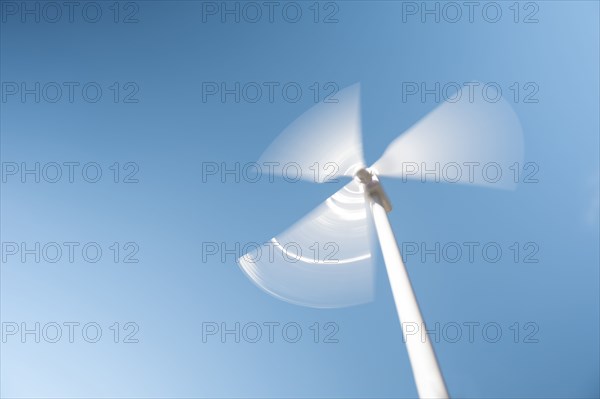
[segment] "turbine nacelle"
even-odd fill
[[[391,212],[392,208],[391,203],[382,186],[376,174],[372,172],[369,168],[362,168],[356,172],[355,177],[357,179],[362,183],[365,191],[365,195],[369,196],[372,200],[380,204],[384,208],[387,213]]]

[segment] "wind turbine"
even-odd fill
[[[290,163],[304,173],[303,178],[322,183],[345,176],[352,180],[319,206],[269,243],[271,249],[266,256],[258,246],[237,260],[242,269],[254,283],[275,297],[300,305],[322,308],[344,307],[371,301],[373,291],[373,261],[370,228],[374,224],[379,241],[419,396],[423,398],[445,398],[449,396],[428,334],[409,334],[404,326],[415,325],[425,331],[425,325],[405,266],[387,215],[392,206],[379,181],[380,176],[427,180],[427,173],[444,168],[454,171],[445,181],[513,190],[516,182],[501,172],[523,159],[523,138],[518,118],[503,98],[495,102],[474,99],[462,89],[393,141],[378,160],[369,169],[363,161],[360,110],[360,86],[356,84],[338,92],[338,103],[320,103],[311,108],[285,129],[263,154],[260,160],[283,174]],[[492,176],[486,175],[482,168],[493,166]],[[324,173],[312,173],[322,169]]]

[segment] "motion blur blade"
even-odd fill
[[[374,172],[381,175],[426,181],[436,181],[477,185],[505,189],[512,189],[516,188],[515,175],[515,162],[517,168],[521,167],[523,156],[523,143],[522,130],[517,116],[509,104],[501,98],[496,102],[470,97],[466,86],[453,97],[430,113],[390,144],[382,156],[373,166]]]
[[[273,296],[298,305],[320,308],[331,308],[351,306],[371,301],[373,296],[373,263],[371,245],[371,222],[362,186],[353,180],[315,209],[283,233],[238,259],[240,267],[254,283]]]
[[[340,91],[326,102],[319,103],[303,114],[284,130],[267,149],[260,158],[260,163],[272,162],[276,163],[272,170],[278,174],[288,175],[296,180],[298,171],[303,179],[319,183],[334,179],[339,176],[353,176],[355,171],[364,166],[361,136],[360,101],[360,87],[358,83]]]

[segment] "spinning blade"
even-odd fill
[[[523,143],[522,132],[517,116],[507,102],[502,99],[494,103],[480,99],[470,101],[468,90],[464,88],[455,95],[459,100],[442,104],[400,136],[389,145],[383,155],[372,167],[376,174],[425,181],[433,181],[437,177],[440,181],[480,185],[494,188],[513,189],[516,185],[513,173],[510,167],[523,159]]]
[[[254,283],[273,296],[295,304],[319,308],[345,307],[369,302],[373,295],[373,268],[371,244],[371,223],[362,185],[353,180],[283,233],[266,244],[246,254],[238,260],[240,267]]]
[[[277,174],[284,173],[295,176],[296,170],[299,170],[303,179],[321,183],[335,178],[339,176],[353,176],[355,171],[364,166],[361,136],[360,101],[360,88],[359,83],[339,91],[335,96],[337,103],[319,103],[303,114],[284,130],[267,149],[260,158],[260,163],[271,162],[278,163],[272,168]]]

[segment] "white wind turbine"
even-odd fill
[[[338,92],[338,103],[318,103],[292,123],[267,149],[260,160],[283,174],[285,167],[293,162],[303,173],[303,177],[322,183],[345,175],[352,179],[348,184],[279,236],[271,239],[268,257],[259,247],[238,259],[242,271],[261,288],[278,298],[300,305],[322,308],[344,307],[367,302],[373,297],[373,270],[369,208],[377,233],[401,326],[416,325],[425,331],[423,319],[387,215],[391,210],[391,205],[379,182],[379,176],[422,179],[436,167],[447,170],[446,181],[507,189],[513,189],[516,183],[507,176],[496,176],[495,172],[504,170],[523,158],[523,140],[519,122],[511,107],[502,99],[496,102],[475,100],[461,90],[452,98],[438,107],[391,143],[382,156],[372,167],[366,168],[362,152],[359,84]],[[402,327],[403,335],[420,398],[447,398],[448,393],[428,335],[410,334]],[[494,170],[491,177],[482,172],[482,168],[491,164]],[[325,173],[315,174],[320,169]]]

